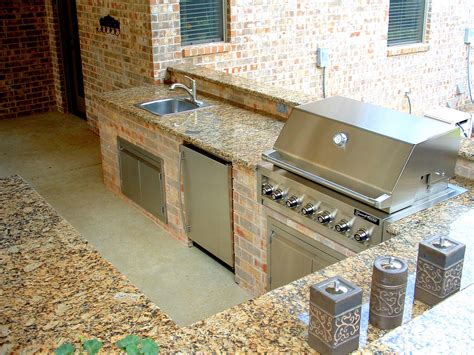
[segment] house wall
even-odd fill
[[[423,110],[439,105],[445,106],[447,102],[456,107],[467,101],[467,94],[456,95],[456,85],[460,84],[467,91],[466,58],[467,49],[463,42],[464,27],[474,27],[474,9],[471,0],[457,0],[435,1],[429,4],[427,24],[426,44],[408,46],[394,49],[386,47],[389,6],[389,0],[366,1],[332,0],[292,0],[283,2],[278,0],[229,0],[229,43],[182,47],[180,43],[179,16],[179,0],[157,1],[151,6],[152,18],[153,56],[156,80],[164,78],[166,67],[175,63],[188,63],[206,65],[216,69],[294,90],[300,90],[322,97],[322,70],[316,67],[316,47],[328,48],[330,52],[330,66],[327,70],[327,95],[342,95],[401,110],[408,110],[408,102],[405,96],[405,91],[411,91],[413,113],[420,114]]]
[[[150,0],[117,1],[103,0],[92,1],[88,0],[77,0],[77,10],[85,93],[86,97],[86,111],[89,124],[94,131],[98,132],[97,108],[93,98],[100,92],[115,90],[154,82],[153,62],[152,55],[153,51],[152,44],[150,4]],[[96,32],[99,25],[99,19],[109,14],[120,22],[121,32],[119,36]]]
[[[16,1],[3,1],[0,13],[0,46],[1,50],[0,67],[0,118],[13,118],[53,110],[55,106],[52,60],[50,52],[45,0],[18,0]]]

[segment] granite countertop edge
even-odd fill
[[[261,98],[270,100],[290,106],[296,106],[308,102],[313,101],[317,98],[313,95],[308,95],[301,92],[291,91],[281,87],[260,83],[244,77],[234,76],[208,68],[201,66],[191,66],[182,64],[184,65],[174,65],[167,68],[168,71],[189,75],[231,88],[246,92]]]

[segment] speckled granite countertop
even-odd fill
[[[474,138],[467,138],[462,140],[461,145],[459,152],[459,156],[468,160],[474,161]],[[473,122],[472,122],[474,125],[474,104],[468,104],[458,109],[461,111],[470,113],[472,118],[473,118]]]
[[[102,102],[126,114],[129,119],[154,125],[163,130],[173,134],[208,151],[234,163],[254,169],[261,160],[261,152],[271,149],[283,126],[281,121],[247,110],[233,106],[225,102],[202,96],[198,97],[215,106],[198,109],[194,111],[164,116],[157,116],[135,106],[136,103],[169,97],[183,97],[182,93],[170,91],[166,85],[152,85],[121,90],[103,94],[97,98]]]
[[[474,139],[470,138],[472,139],[463,139],[461,143],[461,146],[459,152],[459,156],[468,160],[474,161]]]
[[[410,273],[414,271],[418,241],[434,234],[444,234],[467,244],[462,283],[462,289],[474,282],[474,223],[474,182],[459,180],[455,182],[469,188],[468,192],[397,222],[392,226],[398,235],[384,243],[285,286],[187,327],[180,328],[83,240],[73,228],[66,222],[33,190],[19,177],[0,179],[0,278],[0,352],[16,349],[29,351],[50,349],[65,340],[77,342],[78,335],[94,336],[106,341],[106,350],[110,350],[110,339],[115,340],[129,333],[152,337],[160,343],[163,352],[229,351],[312,352],[307,343],[309,286],[333,275],[340,275],[363,287],[365,316],[362,321],[361,347],[382,337],[387,333],[367,325],[367,309],[372,263],[376,256],[388,254],[408,259]],[[427,306],[418,302],[412,303],[414,276],[410,275],[405,316],[407,321],[427,310]],[[384,349],[387,345],[374,343],[372,350]],[[423,328],[411,327],[415,331]]]
[[[152,124],[165,131],[175,135],[197,146],[236,164],[242,165],[254,169],[261,160],[261,154],[265,151],[271,149],[285,123],[268,116],[234,106],[224,101],[203,96],[199,96],[214,106],[193,111],[159,117],[135,106],[136,103],[169,97],[182,97],[182,93],[170,91],[166,85],[150,85],[104,93],[97,97],[99,101],[127,114],[127,118],[138,122]],[[459,155],[467,160],[474,160],[474,141],[470,139],[464,139],[461,144]],[[206,71],[205,75],[218,76],[218,72],[208,69],[199,67],[185,73],[193,75],[202,71]]]
[[[382,350],[385,352],[410,354],[419,352],[437,354],[468,354],[472,352],[474,341],[474,309],[473,305],[474,291],[474,284],[449,298],[435,307],[429,310],[419,317],[389,333],[372,344],[365,350],[376,351]],[[453,312],[457,315],[453,317]]]

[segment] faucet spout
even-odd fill
[[[189,88],[185,85],[180,83],[175,83],[170,86],[169,89],[173,91],[177,89],[182,89],[187,92],[190,97],[190,99],[189,100],[198,106],[200,106],[204,103],[201,101],[197,100],[197,96],[196,83],[193,79],[187,76],[184,77],[188,79],[189,79],[191,83],[191,88]]]

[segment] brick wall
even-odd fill
[[[233,189],[234,235],[235,270],[236,280],[242,287],[251,291],[255,296],[264,293],[266,289],[267,271],[267,248],[266,221],[263,215],[263,206],[257,201],[257,176],[255,171],[237,165],[233,165]]]
[[[327,95],[343,95],[401,110],[408,110],[408,102],[404,96],[406,89],[410,89],[414,113],[420,114],[424,109],[450,102],[453,106],[458,106],[467,99],[467,94],[456,96],[456,84],[467,85],[466,68],[466,46],[462,43],[464,27],[474,27],[474,9],[471,0],[457,0],[435,1],[430,5],[426,44],[389,51],[386,45],[388,22],[389,0],[364,1],[317,0],[295,0],[283,2],[278,0],[229,0],[229,45],[218,44],[182,47],[180,43],[179,18],[179,0],[157,1],[152,7],[152,27],[155,74],[156,79],[163,79],[167,65],[178,63],[188,63],[204,65],[264,82],[322,96],[322,71],[316,67],[316,50],[318,46],[329,49],[331,65],[327,72]]]
[[[96,1],[84,0],[77,0],[77,10],[86,101],[87,118],[92,129],[97,131],[97,107],[95,107],[94,98],[97,93],[135,86],[153,82],[154,75],[153,70],[150,0],[117,1],[103,0]],[[98,33],[96,29],[99,25],[99,19],[109,14],[120,22],[121,26],[120,36],[115,36],[111,34]]]
[[[15,1],[2,1],[0,13],[0,45],[1,49],[0,68],[0,118],[10,118],[48,111],[54,109],[55,103],[53,77],[49,43],[48,27],[46,21],[46,9],[44,0],[17,0]]]

